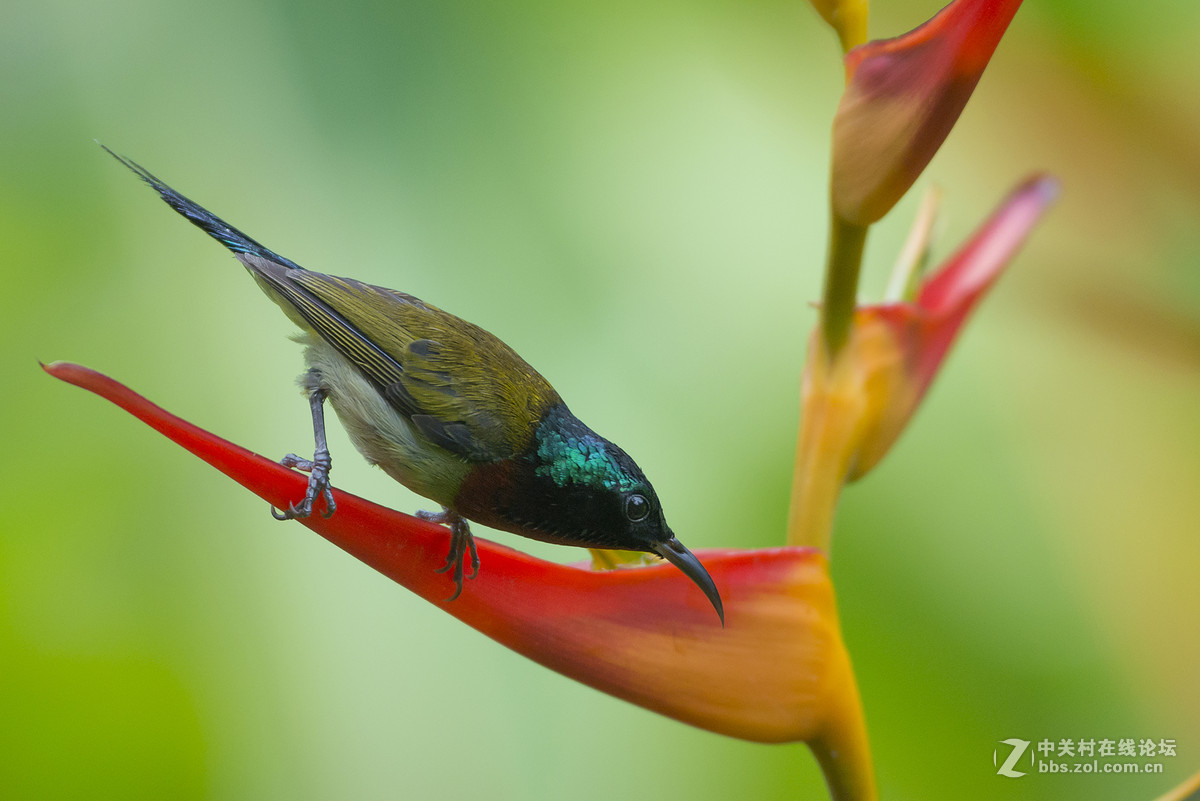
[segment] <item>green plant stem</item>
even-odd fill
[[[857,288],[868,227],[845,221],[835,211],[832,215],[828,257],[821,312],[821,324],[822,336],[831,364],[835,362],[837,355],[847,339],[856,303]]]

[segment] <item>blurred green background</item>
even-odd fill
[[[797,418],[798,381],[824,257],[829,128],[842,77],[834,38],[802,0],[558,3],[533,0],[398,0],[351,3],[16,0],[0,23],[0,421],[0,798],[35,798],[824,798],[820,775],[804,746],[757,746],[698,731],[595,692],[523,660],[417,599],[298,526],[273,523],[264,504],[111,405],[41,374],[36,360],[71,359],[108,373],[176,413],[266,455],[310,448],[308,410],[293,383],[302,363],[287,322],[220,247],[177,218],[91,140],[128,155],[257,238],[303,265],[406,290],[495,331],[547,375],[581,417],[631,451],[654,480],[676,530],[691,547],[781,545]],[[1151,799],[1200,767],[1200,403],[1200,4],[1176,0],[1129,4],[1028,0],[953,134],[922,180],[945,188],[947,218],[937,253],[944,256],[1030,170],[1061,175],[1064,196],[972,323],[910,429],[880,468],[844,496],[832,555],[843,620],[865,703],[883,799]],[[1175,738],[1179,749],[1162,776],[995,776],[996,741],[1008,738]],[[337,425],[332,428],[337,485],[407,511],[427,505],[360,461]],[[911,196],[871,235],[863,292],[877,298],[916,205]],[[894,36],[931,16],[939,0],[880,0],[871,34]],[[582,555],[497,534],[499,540],[561,560]]]

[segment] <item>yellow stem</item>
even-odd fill
[[[1182,784],[1159,797],[1156,801],[1193,801],[1200,796],[1200,771],[1188,779]]]
[[[877,801],[878,795],[866,727],[859,694],[849,656],[839,636],[833,658],[838,661],[831,666],[829,674],[831,683],[826,692],[827,704],[826,715],[819,734],[809,742],[810,748],[821,767],[832,801]]]
[[[868,4],[867,0],[844,0],[838,4],[837,19],[833,24],[838,35],[844,53],[855,47],[866,42],[867,38]]]
[[[801,422],[797,440],[795,463],[787,526],[787,540],[790,545],[819,547],[828,557],[835,513],[841,490],[850,471],[854,449],[859,439],[855,429],[864,423],[865,397],[853,381],[839,380],[838,374],[854,367],[842,361],[832,365],[819,336],[810,345],[804,384],[801,390]]]

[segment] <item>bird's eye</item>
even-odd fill
[[[650,504],[644,495],[636,493],[630,495],[625,499],[624,506],[624,511],[627,518],[633,522],[638,522],[645,519],[648,515],[650,511]]]

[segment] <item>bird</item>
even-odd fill
[[[304,498],[271,515],[280,520],[309,517],[321,505],[327,518],[337,511],[329,479],[332,463],[325,432],[324,405],[327,400],[360,454],[396,481],[442,506],[442,512],[419,511],[417,516],[449,527],[450,551],[438,572],[449,572],[455,587],[447,602],[462,594],[468,554],[474,579],[481,566],[468,521],[554,544],[653,553],[673,564],[703,592],[724,625],[723,600],[709,572],[668,527],[658,495],[638,465],[625,451],[578,420],[546,379],[499,338],[480,327],[403,292],[306,269],[266,247],[175,190],[140,165],[100,146],[154,189],[170,207],[227,248],[302,333],[293,338],[303,345],[307,371],[297,379],[311,406],[315,449],[311,460],[289,453],[280,463],[310,474]]]

